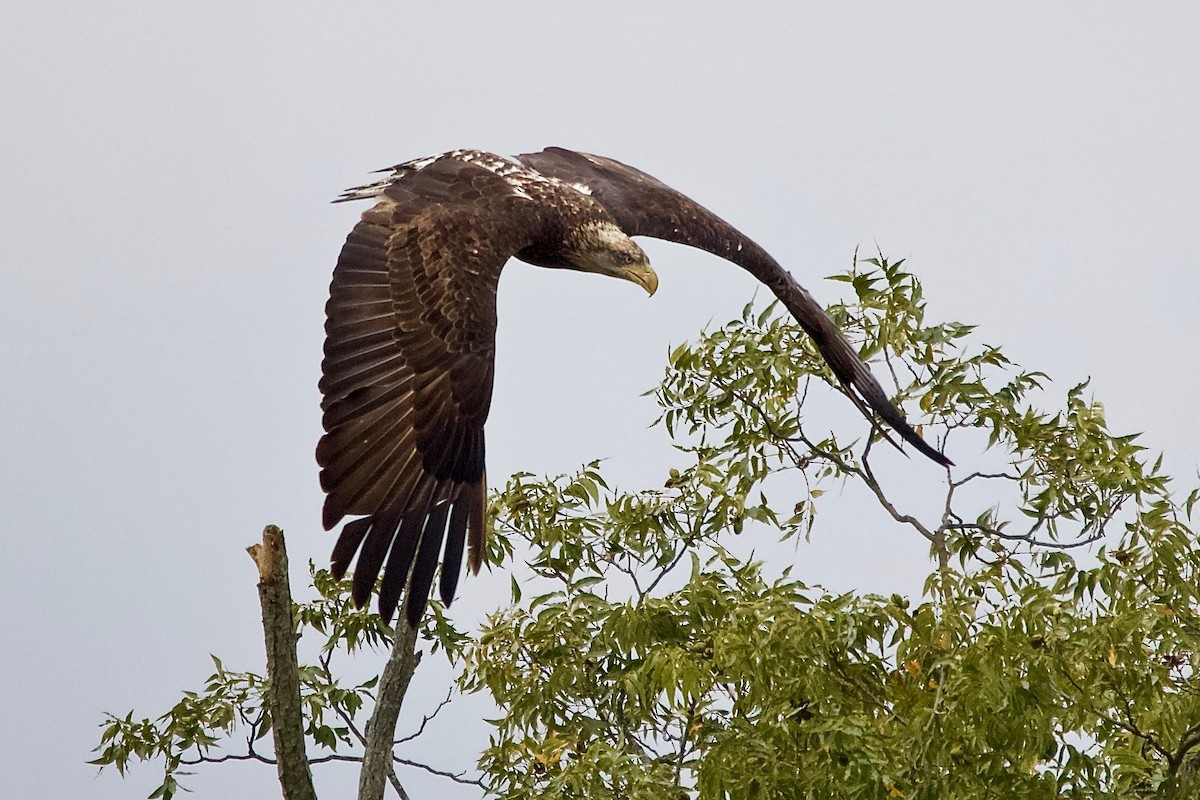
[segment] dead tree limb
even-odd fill
[[[270,687],[267,697],[268,709],[271,716],[278,775],[285,800],[316,800],[306,749],[296,649],[296,637],[283,532],[275,525],[264,528],[262,543],[246,548],[259,570],[259,591]]]

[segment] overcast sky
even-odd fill
[[[1193,3],[1002,5],[830,4],[806,11],[797,3],[5,3],[0,30],[0,365],[0,545],[3,549],[0,768],[6,797],[141,798],[158,783],[158,766],[137,767],[126,780],[86,765],[103,711],[158,713],[208,675],[210,651],[235,668],[262,668],[254,568],[243,552],[267,522],[286,528],[298,585],[308,558],[324,563],[334,536],[322,531],[314,447],[320,433],[318,382],[325,294],[338,249],[361,208],[327,202],[378,167],[461,146],[516,154],[556,144],[613,156],[663,179],[743,228],[826,302],[842,296],[823,276],[845,268],[856,246],[905,259],[923,279],[932,317],[978,323],[980,338],[1068,386],[1089,377],[1115,431],[1140,431],[1181,478],[1194,478],[1200,447],[1195,408],[1200,199],[1200,7]],[[648,398],[671,346],[733,316],[756,290],[751,278],[717,259],[675,245],[648,244],[662,287],[650,301],[632,284],[511,264],[501,284],[496,396],[489,425],[489,476],[497,483],[516,469],[559,473],[602,455],[624,487],[659,485],[672,456]],[[924,541],[882,522],[859,531],[819,528],[812,543],[790,552],[810,579],[866,591],[908,586],[926,565]],[[451,770],[469,768],[488,733],[468,699],[412,753]],[[188,783],[196,798],[269,797],[277,791],[273,769],[259,765],[206,766]],[[461,601],[481,614],[507,601],[506,581],[466,578]],[[444,674],[420,684],[399,725],[408,732],[444,693]],[[334,767],[317,772],[327,797],[351,795],[353,770]],[[469,799],[478,795],[405,773],[410,789]],[[940,471],[913,462],[909,487],[936,492]],[[967,470],[981,454],[949,452]]]

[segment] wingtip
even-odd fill
[[[913,445],[920,453],[941,466],[947,468],[954,466],[954,462],[943,453],[925,440],[915,429],[905,423],[904,428],[893,424],[892,427],[903,439]]]
[[[901,411],[887,397],[875,378],[865,366],[859,362],[863,368],[857,381],[842,381],[843,391],[881,437],[898,450],[904,452],[903,448],[888,434],[888,428],[902,440],[910,444],[926,457],[943,467],[951,467],[955,463],[928,442],[908,421]]]
[[[904,439],[909,442],[921,453],[934,462],[943,467],[948,468],[954,466],[954,462],[943,453],[927,442],[924,439],[920,434],[910,428],[908,431],[899,431]]]
[[[929,450],[924,454],[936,463],[945,468],[949,468],[955,466],[955,463],[944,454],[930,446]]]

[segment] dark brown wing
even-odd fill
[[[903,416],[821,305],[768,253],[728,223],[684,195],[639,170],[608,158],[557,148],[549,148],[541,152],[517,156],[519,160],[542,173],[568,182],[600,202],[629,236],[643,235],[692,246],[713,253],[746,269],[774,292],[812,339],[853,402],[878,429],[869,408],[902,437],[935,462],[949,466],[952,462],[922,439]]]
[[[482,558],[485,501],[484,430],[492,389],[497,282],[504,261],[535,238],[540,221],[537,205],[490,170],[445,158],[400,176],[392,185],[377,188],[378,204],[366,212],[347,239],[335,268],[328,305],[322,381],[324,434],[317,448],[322,487],[327,493],[322,521],[328,530],[346,515],[367,515],[344,526],[332,555],[332,572],[341,578],[357,551],[352,597],[360,607],[367,601],[381,569],[380,614],[390,620],[411,570],[406,616],[415,627],[426,605],[442,545],[445,540],[440,591],[444,603],[452,600],[466,543],[470,567],[477,572]]]

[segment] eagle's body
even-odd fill
[[[631,236],[645,235],[695,246],[739,264],[772,289],[810,335],[856,405],[872,409],[900,435],[938,463],[950,463],[911,428],[823,310],[765,251],[704,208],[645,174],[610,159],[554,148],[513,158],[464,149],[397,165],[386,180],[347,191],[340,200],[375,199],[347,240],[335,269],[327,312],[322,388],[325,435],[316,449],[326,500],[323,517],[327,529],[347,515],[365,515],[345,525],[333,552],[331,569],[340,578],[358,551],[352,596],[362,606],[382,568],[381,615],[390,620],[407,581],[406,618],[415,626],[425,606],[441,554],[440,596],[451,602],[466,548],[473,571],[480,567],[485,526],[484,426],[491,400],[498,278],[505,261],[514,256],[531,264],[596,272],[637,282],[652,293],[658,281]]]

